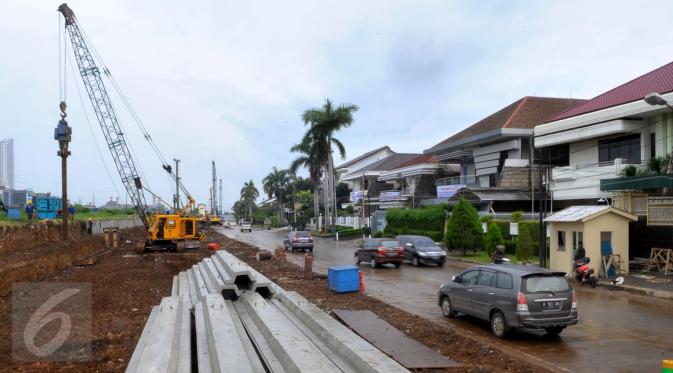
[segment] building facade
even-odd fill
[[[14,190],[14,158],[13,139],[5,139],[0,141],[0,185]]]

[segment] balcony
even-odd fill
[[[480,186],[479,185],[478,175],[461,175],[463,176],[446,177],[448,178],[437,179],[435,183],[437,186],[454,185]]]
[[[641,165],[640,161],[632,161],[619,159],[610,162],[606,162],[590,165],[574,165],[562,167],[557,167],[552,170],[552,179],[551,190],[554,195],[554,199],[596,199],[604,196],[600,189],[600,180],[603,179],[613,178],[621,176],[623,168],[629,165]]]
[[[612,206],[638,216],[646,216],[648,226],[673,226],[673,196],[651,196],[645,193],[620,192],[612,194]]]

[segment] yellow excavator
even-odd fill
[[[199,247],[205,234],[199,229],[196,217],[190,215],[196,202],[186,190],[158,150],[158,148],[138,118],[108,70],[93,47],[90,48],[88,39],[81,30],[72,9],[64,2],[58,9],[65,19],[65,32],[69,37],[82,80],[122,182],[147,233],[144,242],[139,242],[135,249],[141,252],[154,249],[177,250]],[[107,77],[117,91],[149,143],[162,161],[163,167],[187,196],[188,203],[180,210],[178,197],[173,211],[169,213],[151,213],[145,200],[144,191],[154,194],[143,186],[133,158],[102,78],[102,73]]]

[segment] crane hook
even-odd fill
[[[67,107],[67,104],[64,102],[66,101],[61,101],[59,106],[61,111],[61,114],[60,114],[63,120],[67,115],[66,111]]]

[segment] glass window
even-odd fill
[[[422,237],[418,238],[414,238],[412,241],[413,244],[418,247],[429,247],[436,246],[435,242],[428,238]]]
[[[382,241],[381,244],[383,247],[390,248],[396,248],[400,247],[400,243],[397,241]]]
[[[464,273],[461,277],[461,283],[465,284],[466,285],[475,285],[479,274],[479,270],[471,270],[469,271]]]
[[[583,241],[583,232],[577,232],[573,231],[572,234],[572,246],[573,252],[576,250],[579,245],[580,244],[578,243]]]
[[[491,271],[489,271],[481,270],[478,278],[477,285],[484,286],[491,286],[494,276],[495,278],[495,273]]]
[[[641,158],[640,147],[640,134],[634,134],[636,135],[623,136],[607,140],[603,140],[599,141],[599,162],[611,162],[618,158],[621,158],[632,163],[640,163]]]
[[[525,278],[523,286],[524,292],[553,292],[568,291],[570,288],[568,283],[565,277],[561,275],[547,276],[541,276],[543,275],[533,276]]]
[[[656,156],[656,135],[655,133],[651,133],[650,136],[650,154],[651,158],[657,157]]]
[[[294,233],[297,235],[295,236],[300,237],[309,237],[309,233],[305,231],[298,231]]]
[[[496,287],[502,289],[512,289],[513,287],[513,279],[511,275],[507,273],[499,272],[497,274],[496,283]]]
[[[565,251],[565,231],[558,231],[557,234],[557,251]]]

